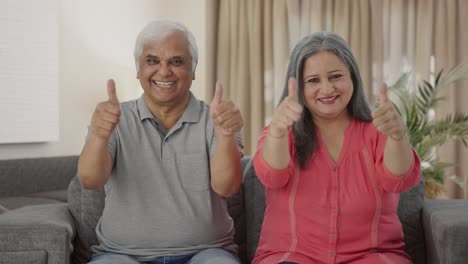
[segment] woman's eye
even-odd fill
[[[320,81],[320,79],[318,78],[312,78],[308,80],[308,82],[315,83],[321,82]]]
[[[343,75],[339,74],[334,74],[336,75],[332,75],[331,78],[332,79],[338,79]]]

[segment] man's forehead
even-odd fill
[[[143,48],[143,54],[151,54],[157,56],[167,55],[176,56],[174,55],[181,56],[185,56],[189,55],[189,50],[188,45],[178,42],[153,41],[155,42],[151,42],[145,43],[145,44]]]

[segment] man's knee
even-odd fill
[[[194,256],[188,264],[221,264],[219,263],[228,264],[239,264],[241,263],[238,257],[232,253],[226,250],[218,248],[214,248],[212,249],[207,249],[200,252],[194,255]]]
[[[93,257],[90,263],[88,264],[140,264],[140,262],[134,258],[126,255],[109,253],[105,253]]]

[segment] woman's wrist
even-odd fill
[[[269,128],[268,135],[270,137],[276,139],[283,139],[286,135],[287,133],[284,132],[284,133],[271,132],[273,131],[270,129]]]

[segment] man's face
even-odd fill
[[[144,91],[146,102],[151,109],[163,106],[176,107],[186,103],[189,96],[189,91],[192,82],[195,78],[195,74],[192,71],[192,59],[188,50],[188,42],[184,34],[180,32],[174,32],[157,42],[150,42],[145,45],[139,59],[139,70],[137,76]]]

